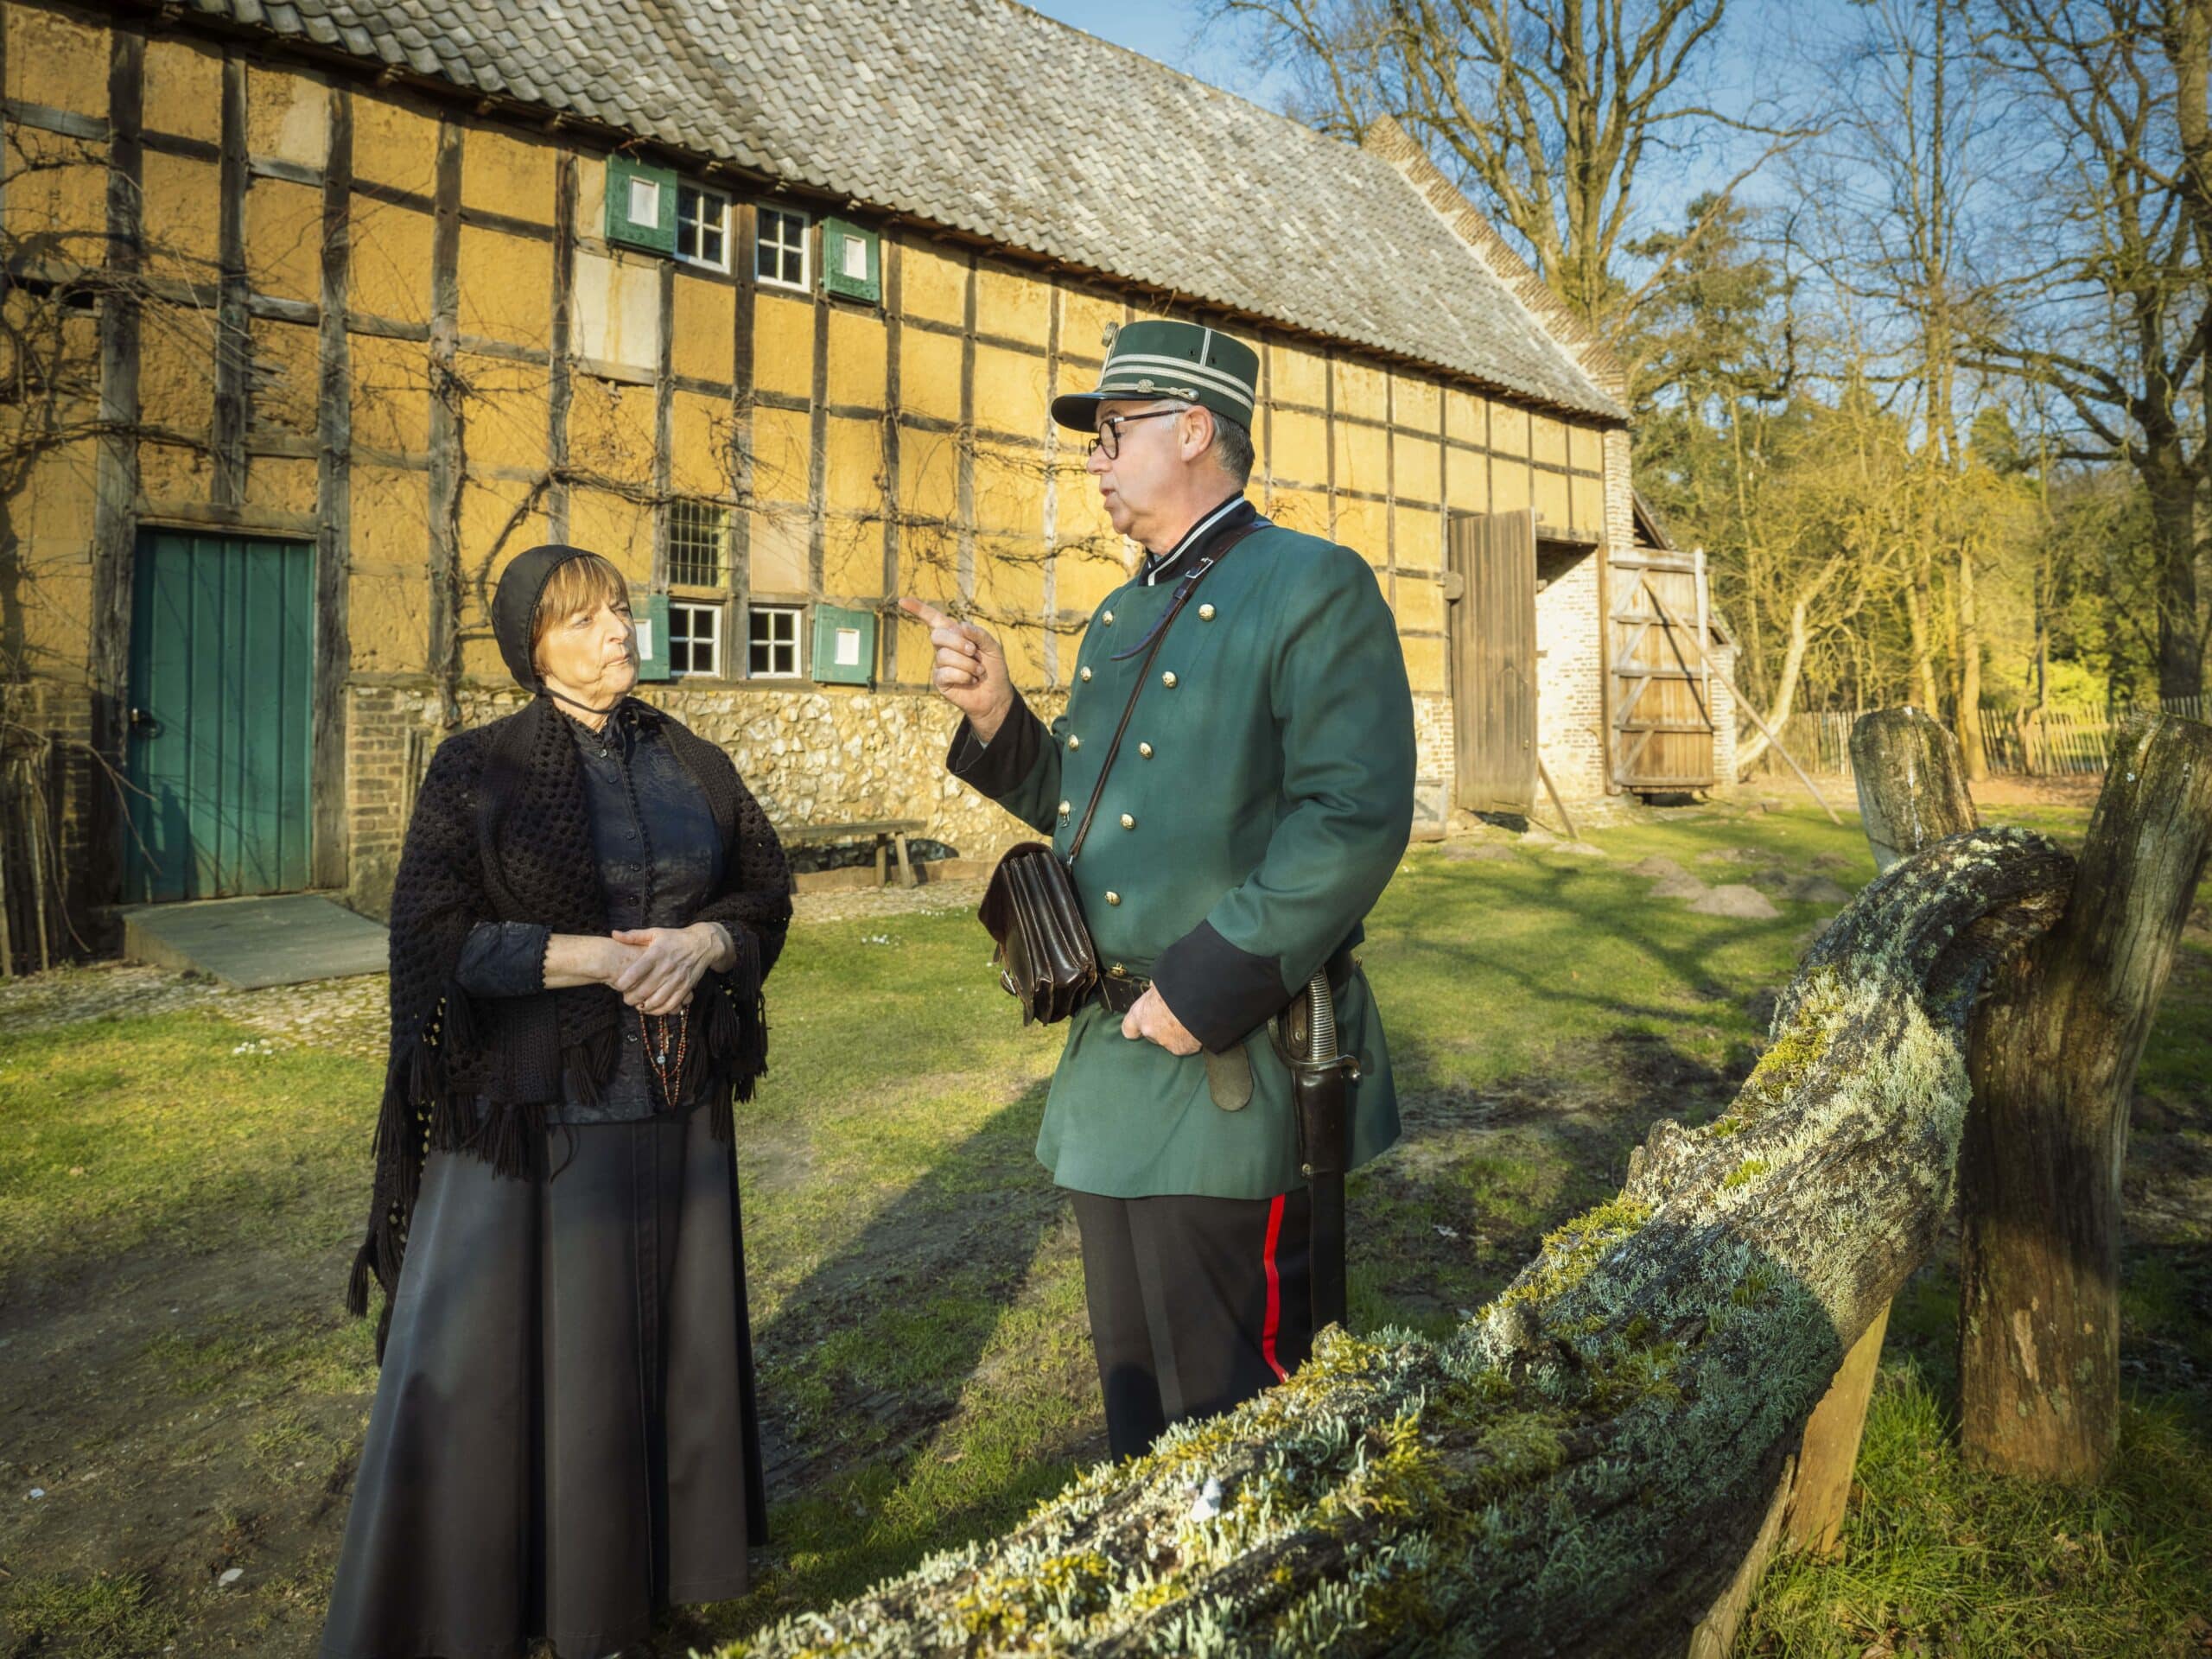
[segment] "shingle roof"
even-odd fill
[[[1007,0],[191,0],[194,9],[470,88],[570,113],[791,182],[918,218],[1173,295],[1426,362],[1548,404],[1618,420],[1623,410],[1531,313],[1491,245],[1479,252],[1389,158],[1324,135]]]

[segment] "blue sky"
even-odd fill
[[[1218,29],[1200,35],[1205,7],[1167,0],[1022,0],[1035,10],[1153,58],[1192,76],[1269,107],[1279,107],[1287,84],[1280,75],[1265,75],[1248,63],[1231,36]]]
[[[1227,27],[1201,28],[1209,7],[1185,0],[1021,0],[1033,9],[1269,108],[1280,108],[1291,87],[1288,76],[1253,65],[1248,49]],[[1705,100],[1722,109],[1748,111],[1779,84],[1805,74],[1804,56],[1848,9],[1847,0],[1803,0],[1786,9],[1746,4],[1734,9],[1700,75]],[[1685,204],[1700,188],[1724,182],[1758,148],[1757,141],[1722,137],[1711,141],[1701,153],[1669,157],[1662,149],[1647,156],[1637,194],[1645,225],[1676,223]],[[1766,194],[1757,182],[1745,194],[1755,201]]]

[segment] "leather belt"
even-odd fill
[[[1125,1016],[1152,983],[1148,979],[1127,974],[1120,976],[1101,975],[1094,995],[1096,1001],[1109,1013]],[[1334,953],[1325,963],[1332,988],[1341,989],[1358,964],[1350,948]]]

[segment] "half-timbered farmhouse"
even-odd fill
[[[88,931],[108,904],[316,887],[382,905],[420,767],[442,733],[512,703],[485,615],[503,561],[543,539],[604,550],[632,578],[650,634],[647,694],[728,747],[781,823],[910,817],[959,855],[988,855],[1014,827],[942,773],[950,712],[924,692],[925,640],[893,607],[902,591],[959,605],[1002,633],[1032,700],[1050,707],[1090,612],[1126,569],[1072,444],[1046,416],[1055,392],[1090,383],[1117,325],[1166,314],[1238,331],[1263,355],[1255,494],[1269,514],[1361,550],[1395,607],[1421,715],[1422,818],[1538,803],[1536,762],[1570,800],[1618,788],[1700,787],[1724,776],[1700,658],[1643,620],[1646,572],[1683,560],[1634,511],[1619,372],[1402,131],[1384,124],[1351,146],[1002,0],[590,0],[546,9],[474,0],[191,0],[162,6],[5,0],[0,649],[10,753],[9,887],[20,944],[26,879],[69,887],[68,915]],[[1701,583],[1661,568],[1675,604],[1698,609]]]

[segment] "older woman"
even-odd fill
[[[385,1291],[381,1371],[321,1646],[330,1659],[504,1659],[549,1638],[563,1659],[595,1659],[643,1640],[661,1608],[740,1595],[765,1528],[731,1117],[766,1066],[760,985],[782,945],[791,912],[779,844],[726,753],[628,695],[637,677],[633,632],[622,577],[598,555],[552,545],[518,555],[499,581],[492,620],[505,664],[535,697],[517,714],[448,739],[435,753],[408,834],[392,903],[390,1061],[377,1142],[374,1208],[348,1296],[365,1313],[372,1276]]]

